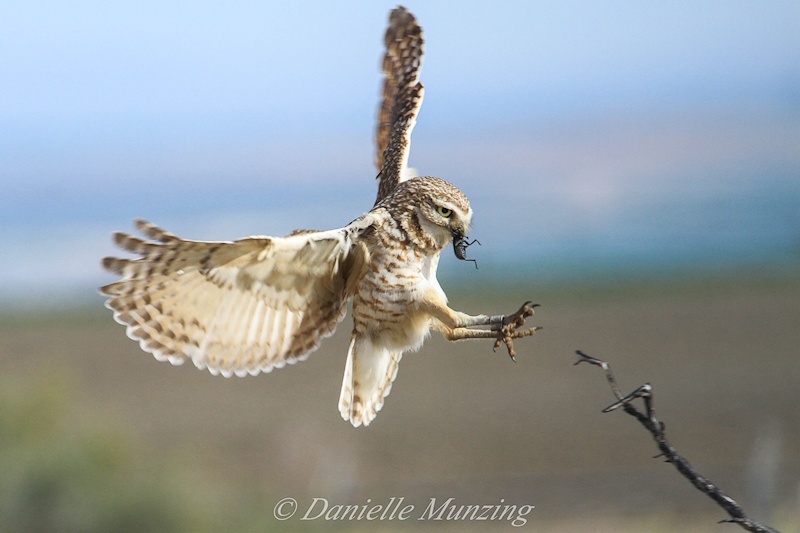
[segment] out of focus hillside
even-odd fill
[[[572,366],[576,348],[610,361],[624,390],[648,381],[654,385],[656,409],[677,449],[756,517],[784,531],[797,531],[800,490],[800,327],[800,283],[793,273],[768,279],[753,274],[714,279],[625,282],[565,287],[509,285],[495,291],[463,286],[448,287],[454,307],[470,311],[510,312],[527,296],[542,304],[533,322],[545,327],[536,337],[519,343],[516,364],[486,343],[449,344],[433,337],[419,353],[407,355],[383,410],[371,427],[355,429],[340,419],[336,407],[348,334],[348,323],[306,362],[261,376],[226,380],[192,368],[159,363],[140,350],[101,307],[45,314],[5,313],[0,324],[2,459],[2,529],[7,531],[214,530],[327,529],[332,522],[273,519],[273,507],[284,498],[294,497],[301,508],[322,497],[332,504],[383,503],[402,496],[420,512],[431,498],[481,505],[504,503],[535,505],[524,526],[531,529],[578,531],[591,524],[610,530],[710,531],[723,513],[658,459],[651,438],[623,413],[599,413],[613,399],[599,369]],[[393,520],[379,524],[385,529],[415,529],[431,523]],[[373,527],[375,523],[352,521],[337,524],[346,530]],[[458,529],[488,525],[468,522],[450,525]],[[507,529],[506,521],[487,524]]]

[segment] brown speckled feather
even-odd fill
[[[385,35],[386,52],[383,60],[384,84],[379,110],[378,125],[376,136],[376,163],[378,170],[379,187],[376,204],[388,195],[398,183],[406,179],[405,173],[407,168],[410,145],[410,138],[423,97],[423,87],[419,80],[419,75],[424,49],[424,43],[421,28],[412,14],[401,6],[391,12],[388,28]]]
[[[319,346],[322,339],[332,334],[345,314],[350,276],[357,277],[364,264],[366,250],[356,242],[359,234],[370,225],[363,217],[346,228],[322,232],[312,232],[283,238],[252,237],[230,242],[206,242],[181,239],[145,221],[137,221],[138,229],[156,242],[147,241],[121,232],[114,233],[114,240],[120,247],[141,257],[136,259],[104,258],[105,269],[123,276],[122,280],[102,287],[101,292],[109,297],[105,305],[113,310],[117,321],[127,326],[127,334],[158,359],[180,364],[190,358],[197,366],[225,376],[255,374],[302,359]]]

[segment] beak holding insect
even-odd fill
[[[453,232],[453,246],[455,255],[459,260],[470,261],[474,263],[477,270],[477,261],[474,259],[468,259],[466,256],[466,249],[470,246],[476,243],[480,246],[480,242],[476,239],[470,242],[469,242],[467,237],[459,233]]]

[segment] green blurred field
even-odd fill
[[[755,517],[785,531],[800,531],[800,275],[794,274],[742,274],[719,278],[655,280],[544,287],[498,282],[504,289],[478,291],[457,283],[444,284],[454,307],[467,312],[512,312],[528,297],[543,305],[532,322],[545,328],[534,338],[519,342],[517,363],[486,342],[449,344],[434,336],[419,353],[407,354],[383,410],[371,427],[355,429],[340,419],[336,408],[350,326],[346,319],[336,336],[302,364],[257,377],[225,379],[191,368],[158,363],[127,338],[100,301],[90,309],[35,314],[7,311],[0,318],[0,425],[0,464],[4,469],[0,522],[2,531],[202,530],[413,529],[434,527],[515,530],[508,522],[436,522],[415,520],[432,498],[463,504],[534,504],[523,531],[737,531],[737,526],[715,524],[726,515],[662,461],[651,458],[657,452],[648,434],[624,412],[600,413],[614,399],[599,368],[573,365],[575,348],[609,361],[625,391],[649,381],[654,386],[656,410],[676,448]],[[302,513],[316,496],[332,504],[385,504],[393,496],[416,506],[411,520],[379,522],[274,520],[273,506],[286,496],[296,498]]]

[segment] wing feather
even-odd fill
[[[402,357],[402,352],[375,346],[370,338],[353,335],[350,342],[339,402],[340,415],[355,427],[369,425],[383,406],[386,397],[390,392],[398,371],[399,363]]]
[[[231,242],[207,242],[182,239],[146,221],[137,221],[136,225],[151,241],[118,232],[113,237],[120,248],[141,256],[135,259],[105,258],[102,263],[106,269],[122,276],[121,280],[102,287],[100,292],[109,297],[105,305],[113,310],[116,321],[126,326],[128,335],[159,360],[179,364],[191,359],[196,366],[224,376],[255,374],[301,360],[318,347],[322,339],[332,334],[344,316],[353,280],[365,263],[367,251],[359,237],[373,222],[369,213],[342,229],[319,232],[305,232],[287,237],[251,237]]]
[[[376,164],[379,171],[378,178],[379,186],[376,204],[388,195],[399,183],[408,179],[408,158],[410,146],[410,139],[423,98],[423,85],[418,81],[424,49],[424,42],[421,28],[413,15],[403,7],[399,6],[391,12],[385,39],[386,50],[382,66],[385,75],[379,113],[376,137]]]

